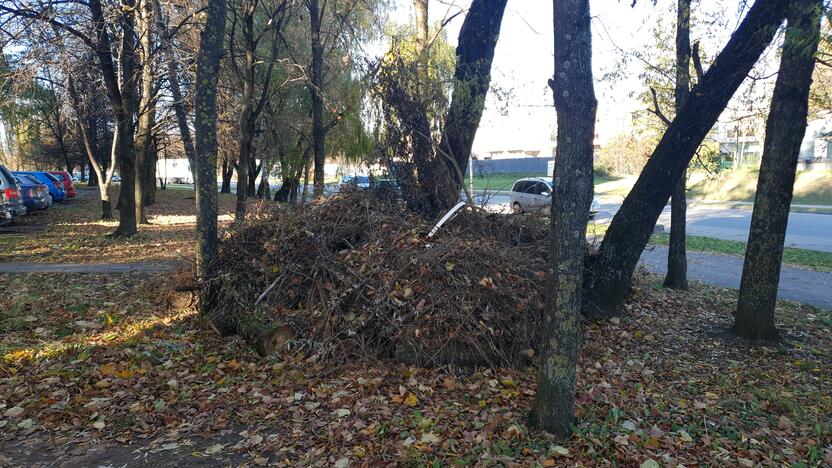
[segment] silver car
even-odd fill
[[[540,178],[524,178],[516,181],[513,185],[510,194],[510,205],[515,213],[520,213],[536,211],[540,211],[547,212],[551,205],[553,189],[553,184],[551,180]],[[594,217],[598,212],[600,207],[597,201],[593,198],[590,211],[590,218]]]

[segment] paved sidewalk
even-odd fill
[[[58,264],[36,263],[0,263],[0,274],[5,273],[77,273],[96,274],[119,273],[156,273],[172,271],[184,265],[182,262],[174,261],[151,263],[117,264]]]
[[[811,305],[828,310],[832,310],[832,272],[822,272],[805,269],[783,266],[781,272],[778,295],[779,299],[787,299]],[[711,285],[735,289],[739,288],[744,258],[742,257],[696,252],[688,252],[688,279]],[[649,271],[662,275],[666,274],[667,246],[648,246],[641,257],[641,262]]]

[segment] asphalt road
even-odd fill
[[[828,287],[832,284],[832,272],[821,272],[791,267],[783,266],[781,270],[780,279],[778,287],[778,298],[791,300],[810,305],[826,310],[832,310],[832,296]],[[740,257],[697,252],[688,252],[687,256],[688,264],[688,278],[694,281],[727,288],[739,289],[744,259]],[[662,275],[666,275],[667,251],[666,246],[647,246],[641,257],[641,262],[650,272]]]
[[[704,204],[692,204],[687,211],[687,234],[745,242],[747,241],[752,212],[750,209],[734,208]],[[807,249],[832,252],[832,214],[790,213],[785,246]],[[601,210],[596,217],[596,223],[608,223],[619,209],[622,202],[617,197],[599,198]],[[505,195],[497,195],[489,198],[488,203],[489,210],[509,211],[509,197]],[[658,221],[668,232],[670,227],[670,207],[666,206]]]

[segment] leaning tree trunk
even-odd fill
[[[686,248],[686,176],[683,175],[673,190],[671,198],[671,228],[668,252],[667,273],[663,285],[670,288],[684,290],[688,289]],[[680,111],[689,92],[690,80],[690,61],[691,57],[690,38],[690,0],[678,0],[677,5],[675,84],[675,114]]]
[[[491,68],[507,0],[473,0],[460,30],[456,55],[457,60],[452,100],[446,116],[440,143],[438,149],[439,157],[445,161],[448,173],[446,185],[440,188],[441,196],[440,205],[447,209],[457,203],[462,186],[475,135],[484,109],[485,100],[491,81]]]
[[[547,279],[546,295],[538,386],[531,420],[539,427],[564,439],[570,436],[574,418],[574,396],[577,358],[580,340],[582,287],[586,241],[585,235],[593,193],[593,143],[597,102],[594,94],[591,61],[591,23],[589,0],[576,0],[569,2],[554,0],[555,74],[551,82],[557,115],[557,152],[553,177],[554,185],[549,242],[549,275]]]
[[[628,196],[613,219],[601,245],[587,293],[584,311],[589,316],[602,317],[620,314],[631,283],[632,275],[658,218],[695,152],[724,109],[734,93],[772,40],[786,13],[788,0],[757,0],[701,81],[689,94],[684,105],[667,129]]]
[[[200,45],[196,60],[197,66],[195,81],[195,188],[197,211],[197,242],[196,265],[198,278],[206,282],[211,276],[211,266],[217,254],[218,242],[217,174],[217,117],[216,92],[219,73],[219,66],[223,53],[223,43],[226,19],[226,0],[209,0],[207,6],[207,17],[205,26],[200,36]],[[224,335],[233,333],[233,324],[231,318],[219,313],[213,314],[213,289],[204,287],[200,304],[200,310],[219,334]]]
[[[767,121],[765,142],[750,229],[733,332],[744,338],[774,340],[778,338],[774,316],[783,250],[799,152],[806,127],[809,92],[814,68],[814,57],[819,41],[821,0],[794,0],[790,10],[780,66],[772,98],[770,111]]]

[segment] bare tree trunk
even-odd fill
[[[685,104],[669,126],[635,184],[614,218],[602,242],[589,287],[585,310],[586,315],[599,317],[621,314],[624,300],[629,291],[633,272],[658,218],[695,152],[735,92],[773,38],[786,13],[788,0],[756,0],[726,46],[687,98]]]
[[[452,207],[458,200],[476,131],[479,125],[491,79],[490,72],[507,0],[473,0],[460,31],[456,54],[457,60],[452,100],[445,121],[441,141],[438,149],[441,158],[445,160],[449,178],[446,186],[441,188],[443,198],[439,203],[446,208]]]
[[[569,2],[554,0],[555,74],[551,81],[557,114],[557,155],[555,159],[553,203],[551,209],[549,274],[547,280],[542,350],[537,391],[531,420],[539,427],[564,439],[570,436],[574,418],[574,393],[576,378],[576,365],[580,341],[582,284],[586,246],[585,235],[593,193],[593,148],[595,117],[597,105],[593,87],[591,59],[591,20],[588,0],[577,0]]]
[[[304,170],[304,174],[303,185],[302,190],[301,203],[306,203],[307,199],[309,178],[311,165],[311,160],[308,160],[305,166]]]
[[[668,254],[667,273],[663,285],[670,288],[684,290],[688,289],[687,272],[686,243],[686,175],[683,175],[674,189],[671,198],[671,228]],[[675,86],[675,114],[681,111],[690,88],[690,61],[691,57],[690,42],[690,0],[678,0],[677,4]]]
[[[143,187],[144,191],[143,200],[145,206],[150,206],[154,204],[156,200],[156,181],[158,154],[158,145],[157,138],[154,137],[148,151],[148,155],[145,161],[144,170],[144,182]],[[153,120],[152,126],[155,126],[155,118]]]
[[[806,127],[809,91],[814,67],[814,57],[819,41],[821,0],[793,0],[788,16],[788,22],[780,66],[772,98],[770,111],[767,121],[765,142],[750,229],[733,332],[739,336],[751,339],[777,340],[778,336],[774,316],[783,250],[799,152]]]
[[[155,12],[157,19],[157,25],[161,33],[161,45],[166,61],[167,74],[169,85],[173,99],[173,105],[179,130],[185,153],[192,171],[195,167],[194,148],[189,125],[187,119],[187,111],[182,93],[173,51],[170,32],[162,17],[160,0],[154,0]]]
[[[113,110],[116,123],[116,135],[114,135],[114,149],[121,174],[120,194],[118,203],[121,207],[119,215],[119,224],[112,236],[119,237],[128,237],[136,234],[135,200],[133,194],[135,180],[134,163],[134,139],[135,127],[133,121],[133,115],[135,104],[134,48],[132,44],[134,33],[133,0],[125,1],[126,8],[121,13],[120,19],[122,23],[123,37],[121,51],[121,63],[124,79],[124,87],[120,86],[112,55],[113,47],[100,0],[90,0],[88,4],[92,18],[96,42],[94,49],[100,65],[109,103]]]
[[[210,278],[212,263],[216,257],[218,245],[217,166],[217,116],[216,93],[220,61],[222,57],[226,18],[226,0],[209,0],[207,6],[207,17],[205,27],[200,36],[200,46],[196,61],[197,67],[195,82],[195,185],[197,212],[197,244],[196,265],[198,278],[205,280]],[[200,304],[201,310],[217,332],[223,335],[233,332],[233,325],[227,316],[209,316],[213,304],[211,291],[204,291]]]
[[[248,197],[255,197],[257,193],[256,188],[256,180],[259,175],[262,168],[262,160],[260,164],[256,164],[256,156],[252,153],[249,160],[249,171],[247,183]]]
[[[229,194],[231,193],[231,180],[233,175],[234,169],[233,164],[230,164],[225,158],[222,162],[222,167],[221,171],[222,179],[222,183],[220,193]]]
[[[311,79],[310,90],[312,103],[313,125],[312,143],[314,154],[314,187],[313,196],[318,197],[324,195],[324,174],[326,154],[325,142],[326,138],[323,119],[323,48],[321,40],[321,20],[322,14],[319,10],[319,0],[309,0],[309,6],[311,29],[311,50],[312,54],[311,67]]]
[[[145,207],[146,160],[149,156],[150,148],[152,141],[152,128],[155,118],[155,101],[153,81],[153,58],[152,54],[153,14],[152,0],[139,0],[138,9],[136,14],[137,20],[139,43],[139,55],[142,59],[141,70],[140,91],[135,148],[135,180],[134,191],[136,219],[139,224],[148,224]]]

